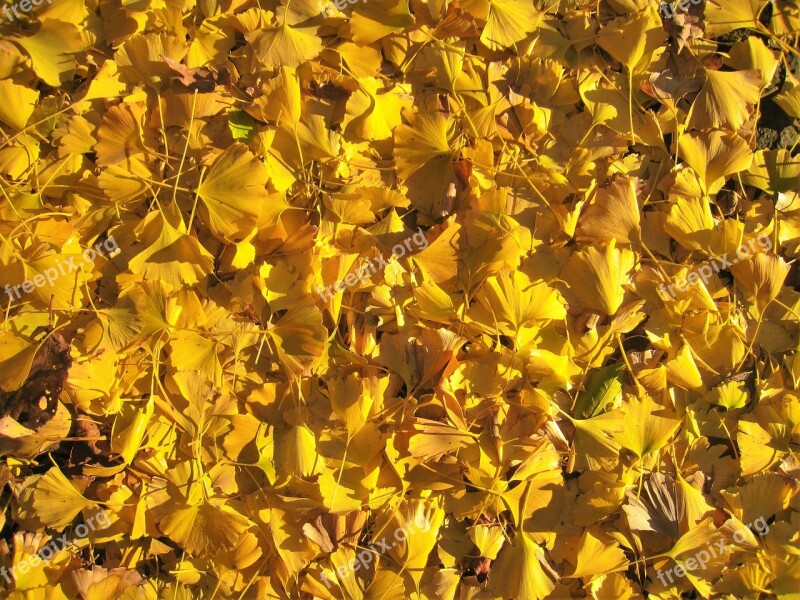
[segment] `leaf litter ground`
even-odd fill
[[[57,0],[6,6],[0,34],[0,286],[5,292],[0,346],[1,585],[7,598],[187,598],[459,599],[790,597],[800,589],[800,399],[800,274],[795,263],[800,239],[798,0],[707,0],[671,8],[646,0],[371,0],[318,4],[316,0],[180,2]]]

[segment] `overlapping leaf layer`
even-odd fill
[[[795,262],[800,241],[800,159],[796,158],[800,112],[797,0],[711,0],[659,6],[652,0],[368,0],[319,4],[314,0],[49,0],[36,6],[26,0],[7,9],[0,31],[0,283],[4,290],[0,354],[0,481],[3,499],[0,584],[11,598],[515,599],[570,598],[788,597],[800,588],[800,398],[800,280]]]

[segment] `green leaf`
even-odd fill
[[[624,364],[613,364],[595,371],[590,377],[586,387],[579,395],[575,407],[575,418],[587,419],[598,415],[603,412],[621,398],[622,386],[620,377],[626,368]]]
[[[229,114],[228,121],[228,125],[234,140],[247,143],[255,132],[256,122],[252,117],[243,111],[239,110],[234,110]]]

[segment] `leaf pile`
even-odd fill
[[[0,347],[0,476],[3,503],[0,565],[14,575],[0,579],[10,598],[174,598],[471,599],[752,597],[800,590],[800,445],[800,279],[795,261],[800,243],[800,163],[791,134],[800,117],[798,0],[706,0],[668,18],[649,0],[369,0],[337,6],[310,0],[53,0],[0,25],[0,286],[5,290]],[[725,552],[673,581],[657,577],[721,539]],[[12,290],[69,262],[78,268],[17,297]],[[62,535],[75,544],[48,561],[38,560],[39,549]],[[111,525],[80,535],[104,511]],[[363,278],[354,274],[365,261],[378,266]],[[396,251],[418,231],[425,242]]]

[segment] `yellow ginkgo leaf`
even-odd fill
[[[579,80],[578,90],[597,125],[604,125],[623,135],[629,140],[656,147],[664,147],[664,141],[655,114],[651,111],[642,111],[630,103],[627,91],[630,83],[624,75],[617,73],[610,73],[606,76],[588,70]]]
[[[180,63],[186,55],[187,49],[186,43],[177,36],[154,32],[143,34],[135,34],[124,41],[117,55],[117,63],[122,81],[142,81],[156,88],[167,81],[173,76],[174,72],[164,60],[165,57]]]
[[[732,2],[724,0],[708,0],[704,10],[706,34],[710,37],[717,37],[741,28],[758,28],[758,17],[769,0],[739,0]]]
[[[725,72],[708,70],[706,74],[706,81],[691,108],[688,124],[689,129],[704,129],[726,127],[735,131],[741,127],[759,102],[762,83],[757,71],[747,71]]]
[[[197,505],[187,505],[173,509],[158,523],[161,531],[192,556],[213,556],[220,551],[232,548],[249,525],[249,520],[229,505],[224,504],[214,505],[204,501]]]
[[[677,476],[678,489],[681,491],[681,502],[683,506],[683,520],[687,529],[693,528],[704,519],[713,515],[714,508],[707,498],[703,491],[688,481],[678,471]]]
[[[761,77],[762,86],[767,87],[772,80],[779,65],[779,61],[775,57],[772,51],[768,49],[762,40],[754,36],[752,36],[737,43],[731,48],[730,55],[729,64],[737,70],[742,71],[754,70],[759,72]]]
[[[269,176],[266,168],[262,162],[255,158],[246,146],[237,142],[232,145],[216,159],[209,169],[197,191],[198,198],[202,201],[200,210],[212,232],[224,240],[234,241],[246,237],[257,223],[261,207],[266,198],[266,186]]]
[[[182,307],[175,296],[171,296],[171,287],[159,281],[143,282],[135,287],[129,289],[128,294],[135,307],[137,315],[142,324],[141,337],[146,338],[153,334],[171,330],[175,326],[182,311]]]
[[[302,119],[297,125],[286,123],[278,130],[271,151],[286,164],[301,170],[309,162],[315,160],[321,162],[333,163],[340,153],[341,149],[341,134],[328,128],[324,118],[319,115],[310,115]]]
[[[634,587],[621,573],[611,573],[610,574],[593,579],[589,585],[592,595],[593,600],[600,600],[613,597],[619,600],[629,600],[635,597]]]
[[[358,549],[345,545],[339,545],[328,557],[328,561],[331,567],[330,571],[323,566],[320,581],[315,594],[322,598],[327,598],[330,593],[329,588],[340,589],[346,597],[355,600],[364,600],[365,596],[356,573],[349,565],[354,564],[360,564],[357,554]],[[396,598],[390,594],[387,598]]]
[[[264,95],[260,96],[251,106],[246,109],[248,113],[261,120],[274,122],[281,124],[285,122],[295,124],[299,122],[301,115],[301,92],[298,78],[293,69],[284,65],[276,77],[266,82],[263,89]]]
[[[49,450],[57,447],[64,438],[68,436],[73,424],[71,414],[64,404],[58,403],[55,415],[46,423],[35,431],[23,426],[10,416],[0,417],[0,453],[13,455],[18,457],[32,459]]]
[[[704,545],[708,545],[720,537],[720,533],[715,527],[712,518],[707,518],[684,534],[665,555],[675,559],[681,556]]]
[[[39,553],[45,548],[52,545],[58,536],[49,537],[41,532],[35,534],[16,531],[9,541],[13,540],[13,552],[9,552],[9,544],[4,547],[6,558],[10,567],[4,573],[13,573],[13,586],[8,584],[6,588],[7,596],[35,594],[37,590],[53,589],[49,575],[46,569],[48,562],[40,559]],[[53,548],[49,547],[48,550],[51,556],[55,554],[56,560],[61,559],[67,554],[63,551],[57,553]],[[50,594],[57,600],[67,600],[67,595],[62,593],[54,592]],[[11,576],[6,583],[11,585]]]
[[[274,342],[278,361],[287,374],[294,376],[310,373],[313,364],[322,354],[327,336],[327,332],[322,323],[322,314],[308,296],[306,300],[291,309],[267,333]]]
[[[80,115],[76,115],[70,119],[68,124],[62,135],[59,136],[59,156],[66,157],[72,154],[82,154],[90,152],[97,141],[93,136],[94,126]]]
[[[81,51],[85,47],[78,28],[72,23],[63,22],[53,19],[48,19],[43,22],[36,33],[28,37],[19,37],[9,38],[24,49],[31,58],[36,75],[49,85],[57,87],[71,79],[75,71],[75,62],[73,54]]]
[[[330,464],[325,466],[318,480],[320,491],[324,499],[324,504],[329,511],[334,514],[347,514],[360,509],[365,502],[369,494],[369,490],[364,484],[364,468],[359,465],[343,464],[338,460],[332,460]]]
[[[624,427],[624,414],[619,411],[610,411],[592,418],[583,420],[577,419],[571,420],[575,430],[573,442],[573,448],[575,459],[573,465],[575,469],[581,470],[587,468],[591,470],[612,469],[619,461],[620,444],[616,439]]]
[[[87,87],[80,101],[88,101],[100,98],[113,98],[118,96],[125,91],[125,85],[121,82],[116,62],[112,60],[108,60],[103,63]]]
[[[400,565],[405,565],[417,582],[421,580],[428,557],[437,544],[439,532],[445,517],[444,511],[440,500],[413,500],[402,503],[394,512],[385,527],[379,518],[376,527],[394,532],[401,530],[406,534],[400,539],[388,554]]]
[[[662,26],[660,18],[655,10],[650,9],[637,12],[627,17],[619,17],[611,21],[598,33],[597,44],[623,65],[631,72],[638,72],[644,69],[652,60],[655,52],[662,47],[667,39],[667,35]]]
[[[0,374],[0,390],[7,392],[16,390],[22,386],[28,376],[39,345],[30,342],[22,336],[11,331],[2,331],[0,335]]]
[[[118,453],[126,464],[130,464],[141,446],[145,436],[147,427],[154,410],[154,400],[151,395],[143,406],[139,403],[127,402],[123,404],[123,409],[117,414],[112,431],[111,447],[112,451]]]
[[[395,158],[399,177],[405,179],[422,167],[432,161],[441,162],[450,162],[453,153],[450,146],[451,125],[446,118],[439,113],[417,115],[410,125],[400,125],[394,130],[395,150]]]
[[[254,51],[254,59],[267,68],[279,68],[285,66],[295,68],[317,56],[322,50],[322,40],[314,34],[312,29],[304,28],[294,28],[285,23],[280,26],[257,31],[248,36],[248,40]]]
[[[32,498],[33,507],[39,519],[49,527],[57,529],[62,529],[72,522],[75,517],[84,509],[94,504],[82,495],[69,479],[64,475],[56,464],[51,469],[36,482]]]
[[[798,81],[787,74],[787,77],[782,88],[781,93],[774,97],[774,102],[788,115],[796,118],[800,116],[800,86]]]
[[[396,567],[391,568],[387,566],[380,565],[376,570],[375,575],[364,592],[363,600],[407,600],[407,595],[405,591],[408,587],[415,585],[409,573]]]
[[[139,158],[133,156],[127,162],[111,165],[101,173],[98,179],[98,185],[108,199],[121,204],[144,199],[150,190],[146,180],[151,178],[152,174]]]
[[[733,381],[729,381],[721,384],[714,388],[710,393],[708,397],[708,401],[714,404],[725,407],[726,411],[744,407],[748,400],[748,395],[742,382]]]
[[[408,444],[408,449],[411,455],[418,459],[425,461],[440,457],[446,454],[469,446],[474,443],[474,438],[470,433],[449,425],[418,418],[414,424],[414,428]]]
[[[785,149],[773,150],[762,150],[754,153],[752,164],[742,178],[745,183],[755,186],[763,190],[774,194],[796,190],[800,185],[800,159],[793,157],[789,151]]]
[[[174,228],[164,216],[158,214],[150,227],[145,232],[145,242],[150,242],[148,246],[130,260],[128,265],[131,272],[140,276],[145,280],[162,281],[174,289],[194,285],[213,270],[213,257],[196,238],[185,233],[185,228],[181,225],[181,230]],[[160,232],[156,238],[151,237],[160,225]]]
[[[629,250],[616,248],[616,241],[612,239],[610,243],[599,249],[595,247],[589,247],[574,253],[562,271],[562,277],[570,285],[569,293],[575,296],[580,304],[588,308],[612,315],[617,311],[622,304],[625,292],[623,285],[627,283],[635,263],[635,255]]]
[[[789,272],[789,267],[781,257],[770,254],[758,254],[738,261],[731,268],[737,285],[745,294],[748,299],[757,303],[759,310],[763,310],[769,303],[777,297]]]
[[[578,545],[578,549],[575,568],[567,575],[572,578],[587,578],[591,579],[597,576],[620,570],[624,570],[628,564],[625,554],[616,542],[612,540],[605,542],[598,538],[588,530],[582,535]]]
[[[390,34],[395,31],[400,30],[414,23],[414,18],[409,10],[408,2],[397,2],[393,0],[372,0],[359,5],[353,12],[349,21],[342,30],[344,37],[351,40],[360,46],[368,46],[381,38]]]
[[[141,162],[144,160],[147,151],[142,134],[142,121],[144,113],[144,105],[128,103],[112,107],[104,114],[102,123],[97,130],[97,143],[95,147],[99,165],[108,166],[123,163],[123,167],[128,167],[130,162],[135,159]]]
[[[365,392],[357,374],[352,372],[347,378],[329,380],[328,387],[332,408],[338,417],[345,421],[349,437],[354,436],[366,424],[372,405],[372,397]]]
[[[711,210],[711,204],[707,197],[701,194],[695,197],[683,197],[677,196],[675,202],[670,206],[664,225],[664,231],[677,241],[683,247],[690,250],[698,250],[710,256],[719,255],[738,247],[741,240],[742,228],[736,225],[728,226],[724,223],[719,225],[714,219]],[[728,235],[733,235],[732,245],[728,245]]]
[[[491,0],[488,17],[480,39],[486,46],[494,50],[501,50],[511,47],[525,39],[527,35],[534,31],[541,19],[541,14],[534,4],[521,0]],[[471,6],[479,2],[462,2],[465,9],[469,11]]]
[[[352,135],[358,139],[380,140],[390,138],[395,127],[400,126],[402,110],[410,105],[409,90],[399,86],[388,89],[382,89],[379,80],[373,77],[366,77],[359,80],[359,87],[349,98],[347,104],[347,115],[343,123],[346,135]]]
[[[70,239],[59,252],[53,252],[45,246],[31,246],[22,253],[25,262],[23,263],[28,280],[34,282],[44,280],[43,285],[35,285],[30,293],[44,305],[62,308],[78,306],[83,301],[86,283],[92,278],[91,271],[92,263],[86,260],[80,249],[77,239]]]
[[[276,472],[284,476],[307,477],[325,470],[316,449],[316,442],[314,434],[307,426],[301,423],[295,426],[284,426],[274,434],[274,463]],[[331,479],[335,486],[336,479]]]
[[[0,174],[3,174],[12,179],[18,179],[24,175],[39,158],[40,152],[40,145],[34,137],[26,133],[21,133],[16,136],[15,144],[13,145],[0,148]]]
[[[462,235],[462,227],[452,219],[448,219],[442,232],[436,239],[431,240],[426,248],[413,256],[414,263],[418,264],[435,283],[445,286],[455,280],[458,270],[458,264],[459,248]]]
[[[530,534],[519,530],[511,543],[503,547],[492,569],[492,574],[489,581],[490,592],[501,598],[514,598],[536,600],[544,600],[555,587],[554,579],[558,577],[549,566],[543,549],[535,542]]]
[[[15,84],[11,79],[4,79],[0,81],[0,97],[4,98],[4,102],[0,104],[0,120],[17,130],[22,130],[25,126],[33,112],[39,99],[39,92],[24,86]]]
[[[703,385],[703,381],[695,360],[688,344],[684,344],[665,364],[667,378],[670,383],[676,384],[689,389],[700,389]]]
[[[554,320],[560,320],[566,317],[565,302],[559,293],[541,281],[533,283],[522,271],[514,271],[510,276],[502,271],[499,275],[488,278],[476,297],[479,303],[470,312],[470,316],[489,330],[513,337],[525,327],[537,328]]]
[[[680,154],[684,159],[698,174],[705,185],[707,193],[715,195],[724,184],[726,176],[749,169],[752,159],[752,154],[746,141],[740,136],[733,132],[717,130],[707,132],[689,132],[681,136],[679,144]]]
[[[408,310],[416,313],[419,317],[430,321],[447,324],[456,319],[456,310],[453,299],[440,287],[431,279],[427,279],[414,289],[414,297],[417,305]]]
[[[179,331],[170,340],[172,364],[179,370],[197,370],[205,374],[209,381],[217,385],[222,385],[222,368],[219,356],[219,343],[212,338],[190,331]]]
[[[143,576],[135,570],[120,568],[106,569],[98,565],[94,565],[91,570],[77,570],[73,575],[76,587],[82,598],[89,600],[110,600],[127,597],[125,591],[140,586],[145,582]]]
[[[487,525],[477,524],[469,529],[469,534],[470,538],[479,550],[480,556],[495,560],[505,541],[501,527],[494,527]]]
[[[217,17],[204,19],[194,34],[194,38],[189,46],[186,63],[187,67],[203,67],[209,64],[219,64],[225,61],[227,53],[235,44],[233,31],[226,16],[221,15]]]
[[[620,243],[630,243],[637,242],[641,239],[640,222],[640,211],[637,199],[635,178],[627,177],[617,177],[610,186],[598,188],[594,202],[584,209],[579,220],[576,235],[579,242],[609,242],[613,239]]]
[[[626,415],[624,431],[617,436],[621,444],[641,458],[662,448],[668,443],[682,422],[673,411],[658,404],[648,394],[643,394],[639,397],[630,396],[627,403],[622,407]]]
[[[234,268],[241,269],[245,269],[254,262],[256,254],[256,249],[252,242],[253,238],[258,234],[258,228],[253,228],[253,230],[242,240],[235,244],[235,251],[233,256],[231,259],[231,264]]]
[[[764,471],[781,459],[784,454],[783,447],[788,448],[788,441],[784,441],[780,434],[784,432],[783,416],[776,411],[770,406],[758,406],[754,411],[739,422],[737,428],[736,441],[741,453],[740,463],[742,476],[747,477]]]

